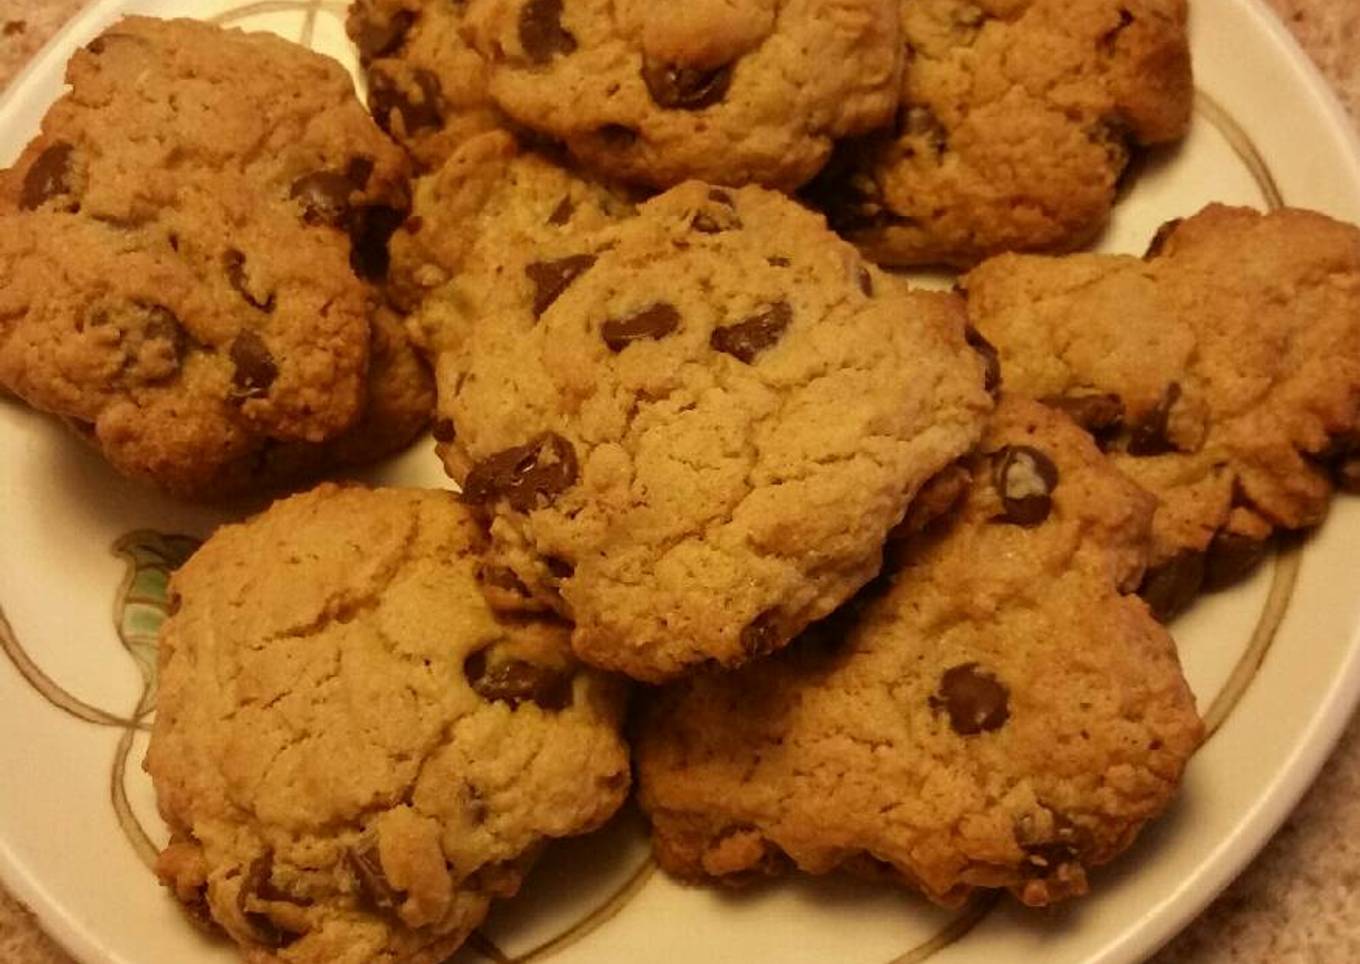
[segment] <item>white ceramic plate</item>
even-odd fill
[[[1360,540],[1360,500],[1342,499],[1314,537],[1290,543],[1246,585],[1205,599],[1175,625],[1185,669],[1214,734],[1192,763],[1178,805],[1110,869],[1094,874],[1094,896],[1053,912],[1035,915],[1005,901],[981,901],[951,916],[906,893],[840,879],[792,880],[740,895],[681,888],[650,869],[642,825],[636,817],[550,851],[519,900],[499,908],[460,960],[665,961],[896,962],[1126,962],[1143,958],[1188,921],[1246,864],[1288,813],[1324,761],[1360,694],[1360,609],[1354,547]],[[205,534],[226,516],[174,503],[114,475],[52,420],[0,399],[0,689],[0,878],[75,956],[87,962],[206,964],[235,960],[233,951],[190,928],[144,862],[165,835],[141,767],[147,714],[154,702],[154,647],[166,572],[194,543],[160,534]],[[1360,147],[1350,123],[1305,58],[1258,0],[1197,0],[1191,27],[1200,100],[1192,133],[1180,148],[1152,159],[1116,212],[1102,249],[1140,252],[1158,224],[1217,200],[1267,207],[1289,202],[1360,222]],[[61,89],[65,58],[123,12],[184,15],[183,1],[94,3],[37,58],[0,104],[0,162],[12,161]],[[271,0],[249,4],[202,0],[190,12],[252,29],[270,29],[353,64],[342,26],[343,2]],[[446,484],[426,443],[369,478],[435,487]]]

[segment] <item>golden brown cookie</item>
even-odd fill
[[[834,227],[884,265],[951,264],[965,266],[1006,250],[1068,250],[1086,242],[1104,225],[1133,149],[1179,139],[1188,127],[1193,97],[1184,0],[899,0],[908,55],[895,129],[846,146],[808,195],[826,210]]]
[[[1118,473],[1084,433],[1060,415],[1032,401],[1003,398],[971,471],[971,482],[955,512],[898,547],[896,572],[781,653],[730,674],[699,675],[668,687],[645,711],[636,750],[641,804],[652,820],[654,851],[662,867],[686,879],[736,881],[793,867],[817,874],[843,869],[914,886],[938,903],[955,907],[977,888],[1008,888],[1026,905],[1046,905],[1087,891],[1087,870],[1115,858],[1170,801],[1203,731],[1170,638],[1137,597],[1127,594],[1141,578],[1154,500]]]
[[[498,620],[485,605],[477,581],[484,538],[468,511],[448,492],[325,486],[278,503],[251,521],[219,529],[171,579],[172,611],[160,639],[158,710],[146,763],[172,837],[156,865],[163,880],[190,911],[224,930],[252,962],[440,962],[453,952],[484,917],[492,898],[513,896],[532,859],[546,841],[591,830],[610,817],[628,793],[628,752],[619,734],[624,694],[619,682],[579,666],[570,656],[568,629],[549,620]]]
[[[1215,205],[1160,232],[1147,258],[1088,255],[1054,258],[1006,256],[987,262],[964,279],[972,324],[998,350],[1005,390],[1049,400],[1099,435],[1118,468],[1158,497],[1150,578],[1144,590],[1155,610],[1169,616],[1187,604],[1206,579],[1211,586],[1228,583],[1258,559],[1272,530],[1307,528],[1324,518],[1333,488],[1328,466],[1360,446],[1360,229],[1301,209],[1270,213]]]

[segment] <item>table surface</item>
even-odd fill
[[[1358,716],[1347,730],[1333,758],[1290,819],[1253,864],[1197,921],[1152,959],[1155,964],[1181,964],[1185,962],[1360,962],[1360,720]],[[1268,0],[1324,72],[1354,116],[1360,122],[1360,0]],[[4,86],[47,39],[83,5],[83,0],[0,0],[0,89]],[[41,933],[24,909],[0,888],[0,961],[9,964],[72,964],[69,958]]]

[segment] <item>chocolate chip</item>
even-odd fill
[[[992,675],[980,668],[979,664],[972,662],[949,668],[943,675],[937,692],[930,697],[928,703],[932,710],[947,712],[952,729],[959,735],[969,736],[999,729],[1009,718],[1008,689]]]
[[[485,504],[504,497],[515,510],[526,512],[538,508],[575,484],[579,472],[576,454],[570,442],[556,433],[544,433],[528,443],[498,452],[475,464],[469,472],[463,486],[463,500],[470,504]]]
[[[416,88],[414,92],[403,89],[395,78],[385,71],[375,70],[370,72],[370,105],[375,120],[389,134],[393,133],[393,113],[400,118],[404,132],[408,135],[426,128],[438,128],[442,122],[442,89],[437,75],[425,68],[416,68],[409,74]]]
[[[570,54],[577,49],[576,38],[562,26],[563,0],[527,0],[521,9],[518,26],[519,39],[526,56],[534,63],[542,64],[548,62],[557,54]]]
[[[1167,432],[1171,410],[1181,395],[1181,388],[1178,382],[1173,382],[1168,385],[1156,407],[1144,415],[1132,426],[1127,447],[1128,454],[1141,457],[1161,455],[1173,451],[1174,447],[1168,437]]]
[[[1151,240],[1143,257],[1145,261],[1150,261],[1160,256],[1169,240],[1183,221],[1180,217],[1165,222],[1159,227]]]
[[[350,212],[349,198],[354,188],[351,182],[342,174],[329,171],[318,171],[303,176],[294,181],[290,190],[290,197],[301,202],[304,222],[313,225],[343,226],[347,222]]]
[[[350,220],[349,234],[351,239],[350,266],[357,276],[366,280],[377,281],[385,278],[390,262],[389,241],[391,236],[405,220],[404,211],[384,205],[370,205],[359,209]]]
[[[416,18],[415,12],[400,9],[389,18],[367,17],[360,19],[356,33],[355,42],[359,52],[361,62],[366,64],[375,58],[387,56],[395,52],[401,44]]]
[[[258,310],[268,313],[275,309],[275,297],[273,292],[261,301],[250,289],[245,269],[246,255],[238,249],[229,249],[222,255],[222,264],[230,284],[242,297],[245,301]]]
[[[568,706],[572,699],[571,673],[514,658],[497,661],[490,665],[484,649],[468,657],[464,664],[464,673],[472,689],[487,701],[508,703],[513,709],[524,702],[532,702],[546,710],[559,711]]]
[[[272,853],[266,852],[253,860],[246,870],[236,898],[238,910],[251,929],[256,942],[270,947],[279,948],[285,947],[297,940],[300,935],[285,931],[267,913],[249,910],[249,901],[254,900],[276,900],[268,894],[276,894],[271,881],[273,860]]]
[[[1021,871],[1030,879],[1054,876],[1064,864],[1080,863],[1082,853],[1089,849],[1092,843],[1091,833],[1060,814],[1053,814],[1053,836],[1047,840],[1025,842],[1022,846],[1027,858]]]
[[[783,628],[779,610],[770,609],[763,612],[742,629],[740,639],[744,652],[753,657],[766,655],[781,647],[787,640],[787,635]]]
[[[1052,493],[1059,481],[1059,472],[1052,460],[1042,452],[1030,446],[1006,446],[994,454],[993,483],[1001,497],[1004,513],[998,520],[1024,527],[1033,527],[1045,521],[1052,510]]]
[[[1203,588],[1207,591],[1213,591],[1232,585],[1250,572],[1265,556],[1267,545],[1266,540],[1245,534],[1225,530],[1216,533],[1207,550],[1204,565]]]
[[[362,842],[360,846],[348,851],[348,862],[359,886],[360,891],[370,906],[379,911],[389,913],[395,912],[406,900],[405,893],[393,887],[384,871],[377,842],[371,839]]]
[[[575,205],[570,196],[564,196],[551,213],[548,219],[548,223],[557,226],[561,226],[566,224],[570,221],[575,209]]]
[[[347,180],[351,182],[355,189],[361,191],[365,189],[374,168],[374,163],[372,159],[364,156],[355,156],[348,161],[344,175]]]
[[[452,419],[446,418],[442,418],[435,421],[430,432],[437,442],[446,443],[454,441],[456,437],[456,428]]]
[[[731,355],[746,364],[752,364],[760,353],[776,344],[793,320],[792,308],[785,301],[779,301],[737,324],[715,329],[710,337],[710,346],[717,351]]]
[[[681,322],[681,315],[673,305],[661,301],[624,318],[610,319],[604,322],[601,331],[603,340],[611,351],[617,353],[634,342],[646,340],[660,340],[677,330]]]
[[[1138,592],[1159,621],[1166,622],[1188,607],[1198,593],[1205,579],[1206,571],[1205,553],[1192,550],[1183,550],[1162,565],[1147,572]]]
[[[59,142],[51,145],[41,152],[26,172],[22,186],[20,207],[25,210],[34,210],[52,198],[69,193],[72,189],[70,182],[70,165],[73,148],[69,143]]]
[[[1124,405],[1119,396],[1111,393],[1094,393],[1078,395],[1046,396],[1041,399],[1042,403],[1063,412],[1084,429],[1095,436],[1117,430],[1122,423],[1124,414]]]
[[[792,264],[789,258],[782,256],[771,256],[766,259],[768,264],[777,267],[788,267]]]
[[[245,398],[257,398],[265,396],[279,373],[272,355],[262,337],[252,330],[243,330],[231,343],[229,354],[234,367],[233,383],[238,395]]]
[[[860,266],[857,274],[859,286],[863,294],[867,297],[873,297],[875,292],[874,284],[872,276],[866,267]]]
[[[571,284],[595,263],[596,257],[590,254],[581,254],[545,262],[533,262],[525,266],[525,273],[534,286],[534,295],[532,309],[535,318],[539,318],[561,295]]]
[[[148,317],[144,330],[147,340],[161,340],[169,342],[173,351],[176,369],[180,365],[193,340],[174,313],[162,305],[152,305],[147,307]]]
[[[984,360],[984,390],[993,396],[997,395],[1002,383],[1002,373],[999,352],[973,325],[966,325],[965,330],[965,342]]]
[[[728,63],[712,69],[696,69],[668,63],[643,60],[642,76],[653,101],[660,107],[671,109],[697,110],[719,103],[726,95],[732,78],[732,66]]]

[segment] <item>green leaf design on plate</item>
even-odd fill
[[[128,563],[128,570],[118,592],[115,604],[115,623],[120,640],[136,663],[144,681],[144,692],[133,716],[139,719],[154,706],[156,689],[157,641],[161,626],[169,612],[168,586],[171,574],[201,545],[200,540],[185,535],[165,534],[149,530],[138,530],[122,536],[114,545],[113,551]]]

